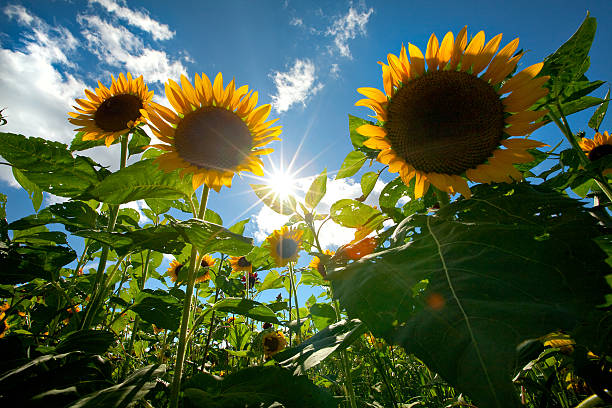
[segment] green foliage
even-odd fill
[[[129,156],[143,153],[144,149],[150,144],[151,138],[140,128],[135,128],[132,133],[128,145],[128,152]]]
[[[334,222],[345,227],[351,228],[366,227],[372,231],[381,227],[385,217],[377,210],[372,207],[355,200],[347,199],[342,199],[333,204],[330,209],[330,216]]]
[[[161,290],[153,290],[146,289],[138,294],[132,310],[140,316],[144,320],[161,328],[172,330],[178,330],[181,316],[181,302],[170,294]]]
[[[279,323],[277,318],[273,311],[266,306],[258,302],[249,299],[237,298],[227,298],[221,300],[214,304],[212,309],[240,315],[254,319],[259,321],[278,324]]]
[[[219,225],[208,222],[195,219],[179,222],[171,218],[171,224],[181,235],[185,241],[194,245],[204,253],[220,252],[232,256],[240,256],[249,253],[253,247],[251,238],[247,238],[234,233]]]
[[[114,334],[108,331],[100,330],[88,330],[81,330],[69,333],[56,347],[56,352],[61,353],[66,353],[74,351],[81,351],[93,354],[102,354],[106,352],[111,345],[115,342],[115,338]]]
[[[415,215],[403,228],[412,232],[410,242],[376,254],[330,274],[336,294],[351,315],[359,316],[375,334],[397,343],[416,355],[482,406],[493,407],[515,407],[519,404],[511,380],[516,369],[516,347],[521,341],[561,329],[570,331],[579,325],[585,315],[603,301],[607,290],[604,275],[611,273],[605,255],[591,239],[599,234],[596,222],[580,204],[558,193],[524,184],[473,187],[473,199],[454,202],[432,216]]]
[[[305,203],[311,208],[315,208],[324,196],[326,192],[327,177],[327,173],[326,168],[320,175],[315,178],[308,191],[305,197]]]
[[[336,180],[352,176],[358,172],[366,161],[367,157],[363,152],[359,151],[353,151],[348,154],[344,160],[336,176]]]
[[[362,175],[361,181],[360,185],[361,183],[362,196],[359,200],[363,201],[367,198],[374,188],[377,181],[378,181],[379,173],[373,172],[368,172]]]
[[[177,176],[177,171],[169,173],[160,170],[153,159],[145,159],[118,171],[109,176],[92,189],[91,195],[99,201],[111,204],[120,204],[138,200],[155,198],[164,199],[176,199],[184,197],[191,197],[193,190],[190,177],[181,178]]]
[[[274,355],[274,359],[284,367],[290,369],[297,375],[305,373],[309,369],[319,364],[327,358],[337,351],[342,351],[352,344],[366,331],[366,327],[357,319],[351,320],[342,320],[327,327],[321,330],[315,335],[301,343],[296,347],[291,348]]]
[[[202,373],[191,378],[185,387],[185,406],[191,408],[205,407],[209,408],[268,407],[279,406],[307,408],[329,408],[337,406],[330,394],[315,386],[304,376],[294,376],[288,370],[273,366],[251,367],[232,374],[223,379]]]
[[[289,196],[287,200],[281,200],[279,196],[273,190],[270,186],[263,184],[251,184],[250,186],[261,201],[267,206],[277,213],[284,215],[292,215],[295,211],[296,205],[296,201],[293,196]]]
[[[42,203],[43,198],[43,194],[41,189],[34,183],[29,180],[17,167],[12,167],[12,172],[16,180],[28,193],[33,205],[35,211],[39,210]]]
[[[588,122],[588,126],[598,133],[599,128],[605,117],[609,103],[610,95],[610,90],[609,88],[604,98],[604,102],[598,107]]]
[[[86,141],[82,140],[82,136],[86,133],[82,131],[77,133],[73,139],[69,148],[70,151],[81,151],[89,149],[94,147],[101,146],[105,146],[105,138],[94,140],[88,140]],[[121,140],[117,137],[112,144],[116,144]]]
[[[99,182],[102,176],[95,168],[100,166],[88,158],[81,156],[73,157],[66,145],[39,138],[27,138],[22,135],[7,133],[0,133],[0,155],[6,159],[10,164],[22,172],[24,176],[42,190],[60,196],[76,198],[82,196],[87,196],[90,189]]]
[[[354,149],[363,152],[368,158],[372,159],[377,157],[379,150],[375,150],[367,147],[363,144],[367,138],[367,137],[357,133],[356,129],[361,126],[367,124],[374,124],[374,122],[368,121],[358,117],[352,115],[348,115],[349,123],[349,129],[350,139]]]

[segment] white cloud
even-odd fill
[[[316,82],[315,65],[311,60],[307,59],[304,60],[296,59],[290,70],[286,72],[275,71],[271,76],[276,87],[276,95],[271,95],[273,108],[279,113],[286,112],[293,104],[300,103],[305,106],[308,99],[322,89],[323,85]]]
[[[372,7],[366,11],[359,12],[351,6],[347,14],[338,18],[327,30],[326,34],[334,37],[334,43],[341,56],[352,58],[349,47],[348,41],[354,39],[359,35],[366,35],[366,25],[373,11]]]
[[[142,40],[124,27],[116,26],[93,15],[79,15],[78,20],[83,27],[82,33],[88,42],[89,50],[111,66],[124,67],[136,76],[143,75],[146,82],[164,82],[169,78],[179,78],[181,74],[186,74],[186,70],[180,60],[171,62],[165,52],[145,47]]]
[[[12,132],[67,143],[72,139],[74,126],[67,121],[67,112],[73,110],[71,106],[77,96],[81,98],[85,84],[68,73],[61,73],[54,65],[65,68],[71,66],[69,55],[77,47],[77,41],[69,31],[61,27],[51,27],[21,6],[9,6],[4,9],[6,15],[29,28],[22,38],[24,46],[19,50],[0,49],[0,64],[2,71],[0,78],[0,94],[4,97],[2,104],[8,123],[0,129],[4,132]],[[0,178],[15,186],[11,170],[8,166],[0,166]]]
[[[323,214],[328,214],[330,210],[331,205],[337,201],[347,198],[356,198],[361,196],[361,188],[360,184],[349,178],[336,180],[328,179],[326,194],[316,208],[317,212]],[[252,217],[253,224],[257,229],[254,234],[254,238],[258,242],[265,240],[274,230],[278,229],[288,221],[290,217],[281,215],[273,211],[266,206],[262,206],[257,214]],[[334,249],[353,240],[354,238],[355,229],[345,228],[331,221],[327,221],[323,226],[319,237],[322,246],[327,249]],[[385,184],[379,180],[371,193],[365,203],[369,205],[378,205],[378,198]],[[298,181],[295,186],[298,194],[304,196],[314,178],[306,178]],[[318,228],[322,222],[315,222],[315,227]]]
[[[330,68],[330,74],[332,78],[338,78],[339,76],[340,69],[338,64],[337,63],[333,63]]]
[[[168,25],[159,22],[151,18],[147,13],[139,11],[135,11],[120,5],[116,1],[110,0],[88,0],[92,3],[98,3],[110,13],[114,13],[118,17],[126,21],[131,25],[135,26],[146,32],[150,33],[155,40],[168,40],[174,37],[175,32],[170,30]]]
[[[304,24],[302,19],[294,17],[290,22],[290,25],[295,26],[303,26]]]

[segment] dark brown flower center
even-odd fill
[[[384,126],[387,136],[395,153],[416,169],[427,173],[432,172],[458,175],[485,162],[500,144],[505,124],[504,119],[504,107],[498,95],[491,86],[479,78],[464,72],[448,71],[428,73],[404,84],[389,101],[388,116]]]
[[[201,267],[203,267],[203,268],[211,266],[205,258],[203,258],[201,262]]]
[[[127,128],[130,121],[134,121],[141,117],[140,111],[143,107],[142,101],[139,97],[129,94],[120,94],[109,98],[102,103],[95,112],[94,119],[97,126],[101,129],[108,132],[116,132]]]
[[[604,157],[610,154],[612,154],[612,145],[605,144],[603,145],[599,145],[594,148],[588,153],[588,157],[590,161],[595,161]]]
[[[176,149],[182,159],[198,167],[225,171],[235,169],[249,155],[252,148],[252,137],[247,125],[235,114],[225,109],[216,107],[205,107],[187,114],[178,125],[175,134],[175,141]]]
[[[276,250],[280,257],[284,259],[290,258],[296,255],[297,251],[298,245],[296,241],[290,238],[280,238],[276,246]]]
[[[240,257],[237,263],[239,267],[246,267],[251,266],[251,263],[243,256],[244,257]]]
[[[264,339],[264,349],[267,351],[272,351],[270,352],[277,351],[279,348],[280,344],[279,339],[275,336],[269,336]]]

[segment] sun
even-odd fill
[[[268,175],[268,176],[265,180],[265,184],[269,187],[274,196],[275,199],[282,201],[288,201],[291,196],[295,197],[296,193],[296,184],[298,180],[295,174],[280,170],[275,170]]]

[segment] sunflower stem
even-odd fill
[[[170,408],[178,408],[180,388],[185,359],[189,323],[190,319],[194,285],[196,276],[198,252],[197,247],[192,244],[186,291],[184,301],[179,337],[179,341],[173,379],[171,387]],[[204,185],[200,201],[200,206],[197,219],[203,220],[207,204],[209,191],[209,187]]]
[[[211,316],[210,325],[208,333],[202,360],[201,371],[204,371],[206,359],[208,353],[213,331],[215,324],[215,314],[216,310],[213,310]],[[224,257],[222,254],[218,269],[217,276],[221,273],[221,269],[224,261]],[[220,289],[216,286],[214,303],[215,305],[218,300]]]
[[[573,134],[566,118],[559,103],[556,104],[562,121],[560,121],[554,114],[550,113],[548,115],[555,123],[563,133],[573,149],[576,153],[583,167],[587,167],[590,162],[588,158],[580,147]],[[593,177],[594,180],[607,197],[612,204],[612,189],[603,175],[599,173],[598,177]]]
[[[96,314],[101,302],[101,297],[104,287],[102,284],[110,247],[104,244],[98,265],[95,281],[91,293],[91,301],[88,307],[80,329],[85,329],[89,328]],[[121,136],[121,142],[120,171],[126,167],[128,147],[129,133]],[[120,205],[115,205],[113,206],[109,206],[109,217],[107,227],[107,232],[113,232],[117,218]]]
[[[295,281],[295,274],[293,269],[292,262],[289,262],[290,278],[290,284],[293,288],[293,292],[294,296],[296,312],[297,320],[297,325],[298,329],[297,332],[299,341],[301,344],[302,339],[301,334],[301,325],[299,307],[297,293],[297,285]]]

